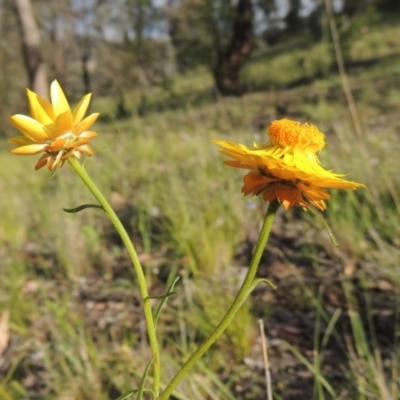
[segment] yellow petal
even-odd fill
[[[34,142],[30,139],[25,136],[17,136],[19,137],[14,137],[8,140],[9,144],[10,143],[16,144],[20,146],[25,145],[32,144],[36,143]]]
[[[96,120],[100,114],[99,113],[95,113],[93,114],[92,114],[87,117],[75,126],[74,130],[73,128],[73,133],[77,135],[78,135],[87,130]]]
[[[283,162],[287,165],[290,166],[294,166],[294,158],[292,154],[288,153],[286,153],[283,158]]]
[[[51,137],[56,138],[68,132],[72,131],[73,127],[73,119],[70,110],[67,110],[67,111],[63,113],[58,115],[54,123],[53,128],[51,132]]]
[[[242,168],[247,168],[244,166],[257,166],[260,164],[252,158],[246,155],[238,154],[230,152],[229,150],[221,149],[220,151],[221,153],[233,158],[240,162],[244,165]],[[228,161],[223,162],[228,163]],[[230,165],[232,165],[231,164],[227,164]]]
[[[80,150],[78,151],[89,155],[93,155],[94,152],[93,151],[90,147],[89,145],[84,145],[80,146],[78,150]]]
[[[54,114],[52,104],[40,96],[33,92],[27,89],[27,95],[28,99],[30,116],[39,122],[45,125],[52,123],[54,119]]]
[[[10,118],[11,122],[26,136],[30,139],[35,142],[40,142],[48,139],[49,137],[47,129],[41,124],[35,120],[29,117],[23,115],[17,114]]]
[[[68,158],[70,157],[74,157],[80,160],[81,158],[81,151],[80,153],[79,149],[74,149],[69,155],[68,153]]]
[[[297,185],[307,197],[311,200],[316,200],[329,199],[330,195],[322,189],[318,187],[314,186],[307,185],[302,183],[298,183]]]
[[[233,167],[245,169],[257,169],[257,167],[255,166],[251,166],[247,164],[245,164],[239,161],[227,160],[222,163],[224,164]]]
[[[50,156],[47,160],[48,169],[51,171],[53,171],[56,167],[60,166],[61,167],[63,163],[61,159],[62,155],[62,152],[60,152],[56,155],[58,156]]]
[[[91,96],[91,92],[83,97],[75,108],[73,112],[73,115],[74,123],[77,124],[82,120],[86,112],[90,102]]]
[[[67,140],[62,138],[59,138],[51,143],[51,144],[47,146],[46,150],[53,152],[61,150],[66,144]]]
[[[68,148],[73,148],[82,146],[88,144],[90,139],[88,138],[81,137],[75,142],[73,142],[69,143]]]
[[[62,89],[57,80],[56,80],[52,82],[50,91],[51,93],[51,98],[55,117],[57,117],[62,114],[68,111],[70,112],[70,108],[68,102]]]
[[[365,188],[363,184],[342,179],[343,175],[337,174],[322,167],[316,153],[322,149],[325,144],[324,135],[313,125],[299,123],[286,120],[275,121],[269,129],[270,142],[260,146],[254,144],[254,148],[249,148],[241,144],[224,141],[213,140],[213,142],[221,147],[219,152],[233,159],[223,163],[233,167],[254,170],[245,176],[242,191],[245,195],[262,195],[265,201],[271,201],[277,199],[287,209],[298,204],[304,208],[309,208],[310,203],[322,211],[326,208],[324,201],[331,196],[322,188],[352,189]]]
[[[18,147],[16,148],[11,151],[12,154],[23,155],[32,155],[40,153],[47,145],[45,144],[31,144],[33,145],[29,145]]]
[[[322,200],[310,200],[311,203],[316,207],[322,211],[324,211],[326,208],[325,202]]]
[[[321,180],[320,182],[317,181],[312,183],[316,186],[329,188],[344,189],[350,189],[354,190],[360,188],[366,188],[366,186],[360,183],[349,181],[338,179],[334,180],[330,180],[329,179],[325,180]]]
[[[84,137],[90,139],[97,136],[98,134],[97,132],[93,131],[86,131],[81,134],[80,133],[80,137]]]

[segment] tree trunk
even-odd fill
[[[252,49],[253,28],[252,24],[253,16],[253,11],[252,0],[239,0],[237,6],[235,19],[233,25],[233,31],[231,40],[226,50],[219,49],[217,64],[214,73],[215,83],[221,94],[226,95],[239,95],[241,92],[239,81],[239,75],[240,71]]]
[[[290,0],[289,2],[290,8],[285,18],[286,26],[286,30],[289,34],[293,35],[298,34],[301,32],[302,28],[302,20],[300,16],[301,2],[301,0]]]
[[[45,67],[41,54],[40,47],[40,33],[34,15],[31,0],[15,0],[15,4],[22,34],[23,50],[26,68],[29,80],[29,87],[36,93],[46,98],[48,97],[48,85]]]
[[[63,29],[64,17],[67,24],[72,22],[69,19],[70,15],[59,2],[53,2],[52,9],[52,16],[50,36],[52,43],[52,50],[53,48],[51,65],[55,75],[60,82],[65,82],[65,62],[64,51],[65,41],[70,38],[66,34],[63,39]]]
[[[82,74],[83,84],[85,89],[85,93],[91,93],[92,91],[91,78],[89,69],[90,55],[91,52],[90,45],[85,38],[84,45],[84,46],[81,58],[82,68]]]

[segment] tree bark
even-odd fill
[[[90,70],[91,50],[91,38],[85,36],[82,40],[81,60],[82,72],[82,81],[84,89],[84,93],[92,93],[92,83]]]
[[[40,32],[35,19],[31,2],[31,0],[15,0],[16,9],[22,33],[23,53],[27,72],[29,80],[29,87],[36,93],[48,99],[48,84],[45,66],[40,49]]]
[[[252,23],[253,19],[253,9],[252,0],[239,0],[237,5],[236,14],[233,25],[233,31],[231,40],[226,50],[219,49],[217,63],[214,73],[215,83],[221,94],[226,95],[239,95],[241,91],[239,79],[239,73],[250,53],[252,49],[253,29]]]

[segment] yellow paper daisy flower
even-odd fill
[[[323,188],[352,189],[365,188],[365,185],[342,179],[342,176],[326,170],[321,166],[317,154],[325,145],[324,135],[320,132],[316,126],[307,123],[303,124],[286,119],[280,119],[272,122],[268,130],[270,140],[267,144],[250,148],[241,144],[226,141],[212,140],[221,147],[220,152],[234,159],[223,162],[229,166],[252,170],[244,178],[244,184],[241,191],[246,195],[262,195],[265,201],[277,200],[287,209],[298,204],[304,208],[309,208],[311,204],[323,211],[326,207],[324,200],[329,199],[330,195]]]
[[[60,166],[71,156],[80,158],[82,153],[92,155],[92,151],[88,144],[91,138],[97,136],[96,132],[88,130],[100,114],[95,113],[83,118],[89,105],[91,94],[85,95],[72,112],[62,89],[56,79],[51,85],[50,89],[51,103],[28,89],[27,93],[30,117],[18,114],[11,117],[10,119],[14,126],[25,135],[12,138],[8,141],[18,146],[10,152],[17,155],[32,155],[44,152],[35,167],[36,171],[46,165],[51,171]]]

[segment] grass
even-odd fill
[[[368,185],[368,190],[354,193],[333,193],[325,215],[341,247],[335,250],[322,225],[308,214],[294,210],[278,216],[271,244],[259,273],[279,284],[275,293],[259,287],[228,331],[177,391],[178,399],[264,399],[263,374],[255,317],[262,315],[272,344],[270,348],[275,399],[295,399],[294,388],[299,381],[304,399],[399,399],[397,339],[397,326],[390,317],[397,314],[397,302],[391,302],[398,287],[400,185],[398,171],[397,111],[400,64],[391,56],[399,51],[392,39],[398,33],[395,25],[383,30],[373,30],[353,42],[350,53],[355,60],[365,61],[375,54],[382,59],[376,64],[349,72],[361,116],[369,156],[362,155],[354,135],[338,77],[330,70],[331,54],[326,44],[256,56],[243,73],[249,89],[271,88],[236,98],[213,100],[209,73],[201,70],[177,79],[169,94],[156,87],[148,92],[148,112],[158,108],[166,110],[115,121],[110,99],[96,99],[92,109],[105,111],[107,119],[95,127],[101,134],[96,142],[100,152],[86,164],[89,172],[113,204],[137,246],[152,293],[161,294],[177,274],[182,278],[160,319],[158,331],[162,345],[164,384],[199,341],[213,328],[237,290],[266,207],[259,199],[241,197],[241,172],[223,166],[217,147],[210,142],[214,137],[248,144],[265,141],[264,126],[284,108],[289,116],[314,122],[327,134],[328,150],[321,154],[322,163]],[[107,219],[96,209],[70,215],[61,210],[94,201],[85,188],[66,166],[52,178],[44,171],[33,173],[34,158],[12,157],[3,149],[0,155],[0,180],[2,219],[0,228],[1,254],[0,312],[10,310],[10,350],[0,358],[0,399],[112,399],[135,388],[150,356],[144,335],[136,287],[127,256]],[[332,371],[332,353],[339,347],[339,371]],[[377,328],[376,316],[389,325],[385,337]],[[133,112],[140,99],[127,95],[127,103]],[[308,81],[301,86],[291,87],[291,82],[307,77]],[[276,322],[283,307],[291,318]],[[382,301],[371,305],[358,294]],[[304,341],[290,334],[301,330]],[[381,42],[379,55],[373,52]]]

